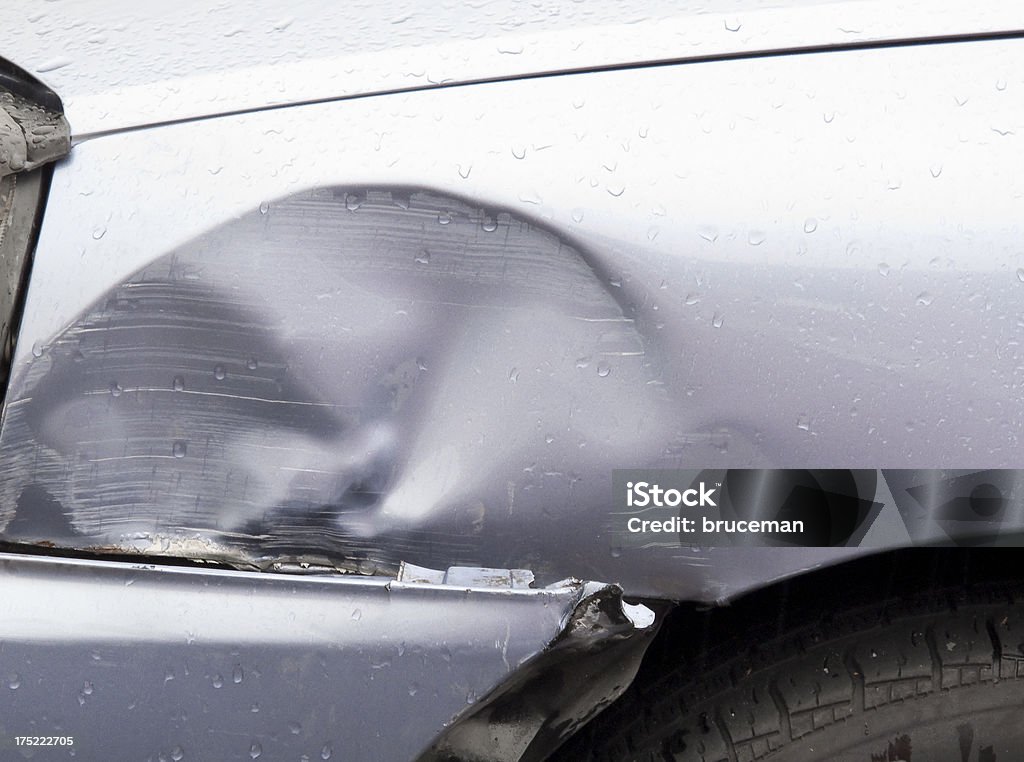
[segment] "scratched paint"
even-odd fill
[[[402,560],[478,562],[488,535],[537,502],[574,511],[587,504],[573,494],[584,473],[598,473],[645,450],[654,457],[669,433],[655,387],[636,326],[583,252],[548,231],[503,210],[474,208],[461,201],[412,190],[320,189],[274,203],[168,254],[109,291],[57,338],[37,350],[9,402],[0,447],[8,467],[1,478],[5,538],[54,541],[78,548],[112,548],[217,559],[261,566],[291,558],[320,559],[358,570],[392,569]],[[615,372],[602,374],[600,362],[613,364]],[[604,488],[591,478],[590,494]]]

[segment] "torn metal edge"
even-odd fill
[[[31,170],[60,159],[69,152],[71,144],[70,126],[62,113],[43,107],[25,97],[8,90],[0,89],[0,177]]]
[[[554,586],[580,585],[575,605],[564,620],[560,631],[543,652],[512,669],[509,678],[452,723],[417,760],[424,762],[541,762],[580,728],[621,695],[634,679],[646,650],[660,627],[663,616],[643,603],[624,603],[620,586],[612,584],[566,580]]]

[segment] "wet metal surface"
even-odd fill
[[[21,758],[14,736],[73,736],[72,748],[45,749],[48,758],[108,759],[212,759],[220,760],[349,759],[390,761],[416,758],[440,731],[558,637],[578,606],[584,618],[589,600],[617,601],[617,592],[604,586],[569,583],[541,591],[408,584],[382,578],[303,577],[4,555],[0,562],[4,614],[0,671],[0,753],[6,759]],[[600,631],[593,637],[569,637],[579,646],[600,650]],[[510,759],[498,750],[487,759]]]
[[[20,3],[6,28],[2,54],[43,78],[64,97],[77,138],[147,125],[289,104],[602,67],[756,54],[763,51],[816,48],[1011,32],[1024,29],[1024,12],[1016,0],[990,0],[976,7],[954,0],[773,0],[710,1],[590,0],[585,3],[522,3],[511,0],[480,0],[469,13],[461,3],[408,4],[397,0],[332,3],[321,0],[295,0],[285,10],[277,0],[257,0],[241,5],[184,0],[171,6],[148,3],[129,7],[106,0],[84,0],[68,5],[32,0]]]
[[[711,601],[870,549],[619,547],[608,528],[612,468],[865,468],[1015,467],[1023,428],[1017,220],[1024,218],[1020,40],[1004,40],[663,67],[372,98],[171,126],[86,141],[55,175],[0,440],[7,461],[1,522],[6,538],[224,559],[265,568],[279,562],[322,563],[393,575],[401,563],[531,569],[542,584],[567,576],[617,581],[634,594]],[[906,531],[881,535],[870,551],[908,543]]]

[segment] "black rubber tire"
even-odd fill
[[[1024,587],[998,585],[969,590],[927,592],[903,600],[842,611],[782,632],[740,635],[701,658],[663,662],[660,676],[635,686],[573,738],[554,756],[554,760],[729,762],[781,760],[796,762],[1014,762],[1024,759]]]

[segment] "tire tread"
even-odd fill
[[[553,759],[616,762],[631,760],[687,762],[758,762],[791,743],[818,734],[839,723],[858,721],[892,704],[987,683],[1024,678],[1024,590],[1020,586],[988,585],[976,588],[929,591],[836,612],[766,634],[772,623],[767,623],[745,638],[738,635],[694,658],[664,665],[660,678],[636,685],[557,753]]]

